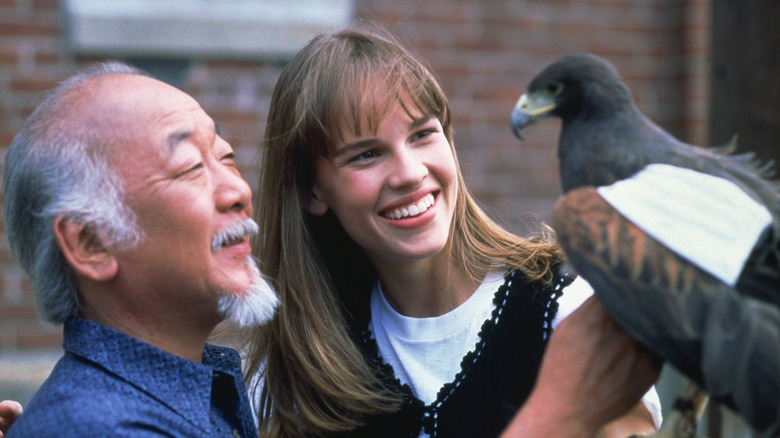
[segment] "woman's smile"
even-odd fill
[[[418,216],[428,210],[435,203],[435,199],[432,194],[428,194],[418,201],[402,207],[393,209],[389,211],[381,213],[382,216],[388,219],[395,220]]]

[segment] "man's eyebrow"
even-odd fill
[[[191,130],[187,129],[185,130],[181,130],[175,131],[167,137],[167,141],[169,150],[173,151],[180,143],[186,140],[191,137],[195,133]]]
[[[191,129],[188,128],[175,131],[168,136],[167,141],[169,149],[172,150],[180,143],[186,140],[194,135],[196,133]],[[220,127],[218,123],[214,122],[213,126],[215,134],[220,137]]]

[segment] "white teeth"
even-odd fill
[[[434,198],[432,194],[428,194],[422,199],[416,203],[408,205],[408,206],[394,210],[385,214],[385,217],[389,219],[399,219],[416,216],[423,213],[434,204]]]

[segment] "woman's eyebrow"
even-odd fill
[[[422,125],[423,125],[435,117],[433,114],[427,114],[413,120],[409,125],[409,130],[411,130],[417,128]]]
[[[352,151],[362,149],[370,146],[374,144],[382,142],[381,138],[371,137],[357,140],[353,142],[346,143],[335,150],[331,156],[333,158],[348,154]],[[408,125],[408,129],[411,130],[415,129],[425,124],[436,117],[432,114],[427,114],[415,119]]]

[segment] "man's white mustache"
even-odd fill
[[[212,251],[216,252],[221,248],[249,236],[253,236],[257,234],[259,230],[259,226],[253,219],[248,218],[238,222],[227,226],[217,233],[212,242]]]

